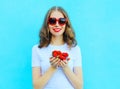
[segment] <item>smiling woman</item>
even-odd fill
[[[82,89],[83,83],[82,76],[82,72],[81,55],[80,48],[77,44],[76,40],[75,39],[75,34],[73,30],[69,19],[67,14],[63,8],[59,7],[52,7],[48,12],[46,15],[43,26],[42,27],[39,34],[40,38],[40,43],[33,46],[32,51],[32,72],[34,89]],[[56,55],[58,56],[53,56],[52,52],[53,53],[56,50],[58,50],[57,53],[59,52],[60,53]],[[67,53],[67,57],[66,55]]]

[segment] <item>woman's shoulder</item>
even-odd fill
[[[75,45],[77,46],[72,47],[71,51],[74,55],[75,54],[81,53],[81,49],[79,45]]]
[[[39,44],[36,44],[32,46],[32,49],[38,49],[39,47],[38,48]]]
[[[35,51],[33,50],[40,51],[45,51],[47,47],[45,47],[39,48],[39,44],[35,44],[34,46],[33,44],[32,50]]]
[[[71,48],[74,50],[80,50],[80,46],[78,45],[74,46]]]

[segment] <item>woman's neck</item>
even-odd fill
[[[56,37],[52,36],[50,44],[55,45],[63,45],[65,43],[63,39],[63,36]]]

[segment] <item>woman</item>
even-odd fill
[[[32,69],[33,83],[34,89],[82,89],[83,84],[82,75],[81,55],[80,48],[77,44],[76,40],[75,39],[75,35],[74,33],[67,14],[63,8],[59,7],[52,7],[48,12],[46,15],[42,28],[39,35],[40,37],[40,43],[32,47]],[[63,52],[67,52],[68,53],[68,57],[64,60],[62,60],[57,56],[58,57],[54,57],[52,53],[55,49],[56,50]],[[71,60],[68,60],[69,59]]]

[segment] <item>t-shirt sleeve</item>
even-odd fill
[[[82,67],[82,60],[81,51],[79,46],[76,46],[74,52],[75,57],[74,55],[75,59],[74,60],[74,65],[72,66],[76,67],[77,66]]]
[[[38,51],[38,46],[36,44],[34,47],[33,45],[32,52],[32,67],[40,67],[40,61]]]

